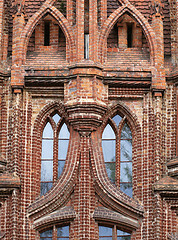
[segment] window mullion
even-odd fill
[[[58,176],[58,139],[57,132],[57,128],[55,128],[54,133],[54,138],[53,142],[54,140],[53,149],[53,182],[55,182],[57,180]]]
[[[57,240],[57,229],[55,225],[54,224],[53,231],[53,236],[52,240]]]
[[[112,240],[117,240],[117,229],[115,224],[113,228],[113,233]]]

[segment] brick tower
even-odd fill
[[[7,240],[158,240],[178,239],[178,110],[178,0],[17,0],[0,0],[0,154],[0,239]]]

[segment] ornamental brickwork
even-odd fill
[[[60,239],[81,240],[125,239],[138,240],[165,240],[178,239],[178,110],[178,4],[176,0],[70,0],[0,0],[0,240],[56,240]],[[108,128],[113,137],[102,138]],[[105,159],[113,153],[114,157],[109,162]],[[129,129],[125,138],[123,136],[124,128]],[[67,129],[70,137],[66,137],[63,129]],[[125,160],[123,160],[123,145],[125,149]],[[122,184],[126,184],[127,189],[122,188]]]

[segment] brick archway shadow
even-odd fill
[[[120,17],[127,13],[132,17],[139,23],[145,34],[146,38],[147,39],[150,51],[150,55],[151,65],[154,67],[157,61],[156,51],[157,53],[156,44],[156,40],[155,33],[146,19],[132,4],[128,3],[120,7],[112,13],[109,17],[104,23],[102,27],[101,32],[99,38],[99,58],[102,63],[104,62],[106,57],[107,39],[111,30]]]
[[[56,8],[48,3],[50,1],[47,1],[47,2],[43,4],[41,8],[31,17],[24,28],[24,30],[22,31],[20,40],[21,44],[19,53],[20,53],[21,64],[24,64],[26,58],[26,54],[29,41],[30,38],[36,26],[39,21],[44,15],[48,13],[52,15],[56,20],[64,33],[67,42],[69,47],[68,46],[68,51],[69,59],[71,62],[74,58],[75,54],[75,46],[74,35],[71,27],[68,21],[60,11]]]

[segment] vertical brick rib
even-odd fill
[[[88,145],[89,141],[88,137],[84,136],[81,136],[81,156],[80,169],[79,192],[79,200],[80,198],[79,205],[79,224],[80,222],[79,231],[79,239],[86,240],[90,239],[90,178],[89,159],[89,152]]]

